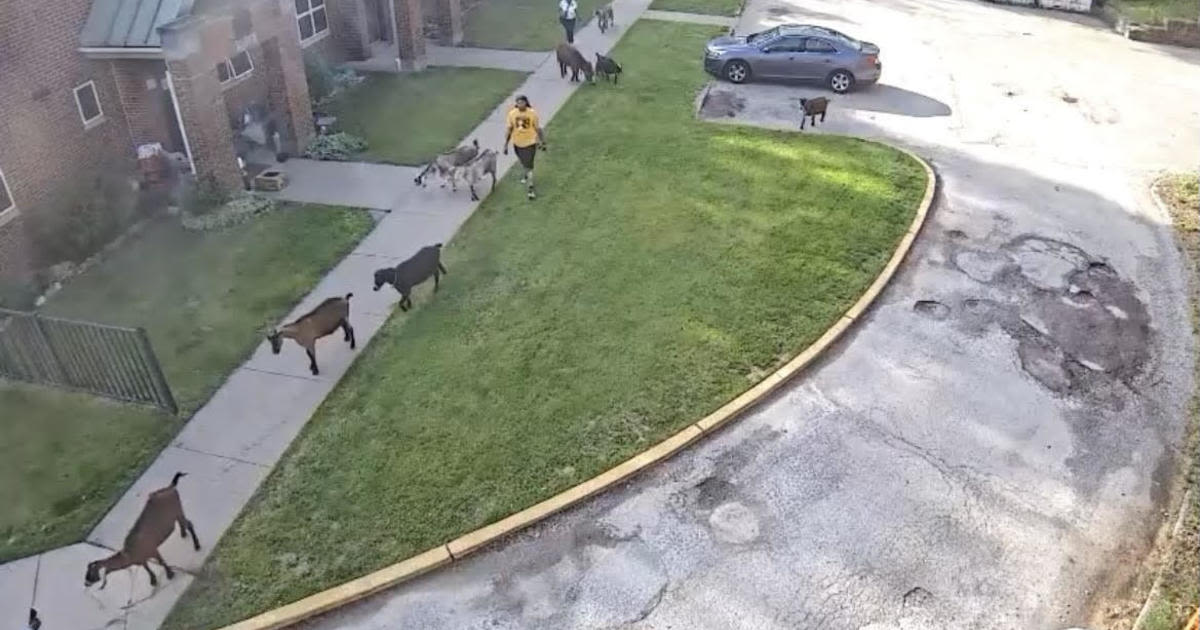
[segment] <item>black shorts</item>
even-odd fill
[[[518,159],[524,168],[528,170],[533,169],[537,148],[537,144],[531,144],[531,145],[523,147],[514,146],[514,151]]]

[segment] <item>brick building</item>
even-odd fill
[[[231,189],[241,187],[237,142],[243,114],[253,106],[268,111],[284,147],[302,147],[314,132],[305,73],[305,56],[321,56],[332,62],[391,59],[386,65],[400,71],[424,68],[426,16],[420,0],[44,0],[0,1],[0,181],[0,279],[26,277],[37,258],[28,231],[29,218],[63,201],[61,191],[100,168],[132,173],[138,145],[155,143],[187,157],[190,169]],[[459,0],[433,0],[433,16],[443,42],[458,43],[462,32]]]

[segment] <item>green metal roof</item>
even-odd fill
[[[87,48],[156,48],[162,46],[158,28],[192,13],[193,0],[93,0],[87,20],[80,35],[80,46]]]

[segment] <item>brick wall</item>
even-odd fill
[[[85,59],[76,52],[79,31],[87,15],[91,0],[58,0],[18,1],[0,1],[0,139],[0,165],[23,220],[9,223],[0,247],[7,251],[29,245],[14,245],[27,230],[30,218],[62,202],[75,186],[99,165],[113,171],[132,172],[135,153],[110,62]],[[94,81],[99,102],[106,118],[85,130],[76,105],[73,88],[89,80]],[[4,265],[7,273],[27,273],[8,264]],[[0,252],[0,259],[29,257]]]
[[[410,71],[424,69],[426,62],[426,39],[424,33],[424,24],[422,0],[394,0],[395,16],[395,30],[398,40],[398,56],[403,70]]]
[[[331,35],[314,46],[306,48],[306,54],[317,53],[331,61],[364,60],[367,56],[364,46],[365,36],[365,20],[363,0],[326,0],[326,4]],[[318,50],[308,50],[320,46]]]
[[[166,67],[164,62],[157,60],[119,60],[111,62],[116,85],[134,146],[153,142],[161,143],[166,151],[181,152],[185,150],[178,128],[165,77]]]
[[[22,217],[18,214],[0,217],[0,245],[0,286],[3,286],[6,280],[24,280],[30,271],[32,266],[29,256],[29,244],[22,230]]]

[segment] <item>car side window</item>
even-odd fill
[[[786,36],[778,39],[770,43],[766,48],[766,52],[771,53],[796,52],[804,51],[803,40],[797,37]]]
[[[811,37],[805,40],[804,45],[804,51],[814,53],[834,53],[838,51],[834,46],[825,40]]]

